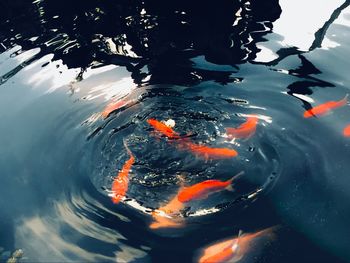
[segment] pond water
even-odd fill
[[[39,262],[198,262],[207,246],[238,237],[239,257],[231,256],[228,260],[240,262],[350,262],[350,190],[350,138],[342,133],[350,122],[350,108],[348,104],[335,107],[325,115],[303,116],[305,111],[330,101],[340,101],[350,93],[350,1],[244,1],[232,1],[192,3],[182,0],[156,4],[151,1],[69,1],[37,0],[33,2],[1,0],[0,8],[0,261]],[[245,173],[233,179],[233,190],[222,189],[183,204],[178,210],[160,215],[156,214],[172,200],[183,186],[188,187],[209,180],[228,180],[241,171]],[[127,146],[135,159],[128,175],[129,185],[125,196],[120,203],[112,203],[112,185],[130,157]],[[225,128],[237,128],[253,115],[258,119],[255,132],[241,138],[231,138]],[[172,138],[157,131],[147,122],[151,119],[176,122],[173,128],[179,138]],[[236,157],[216,156],[198,151],[198,146],[236,150]],[[250,234],[268,228],[269,235],[257,242],[244,243]],[[157,220],[160,227],[152,227]]]

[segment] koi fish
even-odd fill
[[[190,142],[186,142],[185,146],[187,147],[184,147],[190,150],[190,151],[196,154],[204,156],[206,159],[211,158],[230,158],[234,157],[238,155],[237,151],[227,148],[212,148],[207,146],[195,144]]]
[[[108,104],[101,114],[103,118],[107,118],[112,112],[117,110],[127,105],[128,103],[128,101],[122,100],[116,101],[118,102]]]
[[[180,220],[176,219],[171,216],[173,214],[179,213],[180,210],[184,208],[184,204],[178,200],[177,196],[179,195],[177,194],[165,205],[164,206],[159,208],[151,213],[153,218],[155,222],[150,223],[150,228],[152,229],[165,228],[170,228],[168,227],[176,228],[181,227],[184,225],[183,224]],[[181,186],[178,192],[182,191],[183,187],[184,186]]]
[[[235,128],[226,128],[226,134],[227,134],[229,138],[248,138],[252,136],[255,133],[257,124],[258,124],[258,117],[255,115],[248,117],[245,123],[241,124],[239,127]]]
[[[158,212],[152,212],[152,216],[155,221],[151,223],[149,227],[152,229],[169,228],[178,228],[183,227],[183,223],[179,221],[165,215],[163,215]]]
[[[183,190],[179,191],[178,198],[179,202],[185,203],[193,200],[197,200],[207,198],[210,194],[227,189],[228,190],[232,190],[232,182],[238,177],[245,173],[242,171],[230,179],[226,181],[214,180],[207,180],[200,183],[198,183],[189,187],[184,187]]]
[[[177,148],[183,150],[189,150],[194,153],[200,155],[204,156],[206,159],[211,158],[229,158],[237,156],[239,154],[235,150],[226,148],[212,148],[207,146],[195,144],[191,142],[188,138],[180,136],[178,133],[173,130],[170,126],[158,121],[154,119],[148,119],[147,121],[153,128],[167,137],[171,139],[181,139],[180,143],[177,144]]]
[[[180,138],[179,134],[174,131],[171,127],[163,123],[158,121],[155,119],[148,119],[147,121],[153,128],[167,137],[173,139]]]
[[[348,93],[344,98],[338,101],[330,101],[312,108],[304,112],[304,118],[309,118],[317,115],[320,116],[321,116],[327,113],[333,109],[343,106],[347,104],[348,97]]]
[[[343,131],[343,135],[346,137],[350,137],[350,125],[349,125],[345,127]]]
[[[210,246],[205,249],[204,250],[198,261],[200,263],[211,263],[228,262],[226,261],[233,262],[237,262],[243,258],[243,257],[248,251],[253,241],[258,238],[264,236],[269,235],[274,228],[275,227],[271,227],[257,232],[256,233],[246,234],[242,235],[240,230],[238,237],[233,239],[225,240]]]
[[[120,202],[125,196],[128,189],[129,177],[129,173],[133,164],[134,164],[135,160],[135,159],[132,153],[124,141],[124,145],[130,157],[125,163],[115,179],[114,180],[112,184],[112,202],[116,204]]]

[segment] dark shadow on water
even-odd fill
[[[25,1],[2,1],[0,40],[3,49],[16,45],[21,45],[24,51],[38,46],[42,49],[39,57],[49,53],[55,54],[53,60],[61,59],[69,68],[78,67],[84,69],[90,65],[113,64],[124,66],[130,71],[136,83],[140,84],[148,76],[148,84],[166,83],[193,84],[205,80],[213,80],[223,83],[233,82],[229,72],[193,69],[191,58],[204,56],[206,62],[225,65],[235,65],[254,59],[258,50],[255,44],[265,34],[271,31],[273,22],[279,17],[281,10],[276,0],[264,1],[223,1],[219,4],[211,1],[204,1],[199,4],[182,0],[163,3],[148,1],[86,1],[58,1],[48,0],[31,2]]]

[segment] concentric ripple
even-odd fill
[[[209,179],[228,180],[241,171],[246,173],[233,182],[234,191],[225,191],[212,195],[208,198],[187,204],[181,216],[197,216],[217,212],[240,201],[250,201],[256,199],[258,195],[269,189],[279,176],[281,172],[281,167],[279,154],[266,138],[270,128],[271,118],[267,117],[262,110],[255,110],[256,107],[243,100],[226,100],[213,97],[195,96],[180,87],[176,88],[158,88],[146,89],[139,104],[130,108],[113,113],[99,126],[94,128],[100,132],[92,138],[88,137],[93,145],[91,158],[97,164],[91,173],[91,180],[97,189],[104,189],[103,193],[107,195],[111,185],[124,163],[129,157],[123,145],[124,139],[135,156],[136,162],[132,168],[126,203],[144,212],[150,212],[167,203],[178,192],[182,179],[187,187]],[[238,152],[238,156],[230,159],[205,159],[180,146],[182,141],[169,139],[154,131],[147,121],[150,117],[162,121],[173,119],[176,123],[174,130],[195,143],[209,146],[234,149]],[[225,133],[225,127],[236,127],[245,121],[249,114],[261,114],[256,134],[252,138],[229,141]],[[218,109],[230,109],[226,111]]]

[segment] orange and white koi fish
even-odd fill
[[[227,262],[237,262],[241,260],[248,251],[254,240],[258,238],[263,236],[270,235],[274,227],[272,227],[264,230],[249,234],[241,234],[241,231],[237,238],[227,240],[217,243],[206,248],[203,252],[198,261],[200,263],[211,263],[216,262],[214,263]]]
[[[241,124],[239,127],[235,128],[226,128],[226,134],[227,134],[229,138],[248,138],[252,136],[255,133],[258,122],[258,117],[255,115],[248,117],[245,123]]]
[[[206,159],[213,158],[211,159],[230,158],[237,156],[239,154],[235,150],[227,148],[212,148],[207,146],[195,144],[190,142],[185,142],[185,148],[189,149],[191,152],[202,156]]]
[[[338,101],[330,101],[312,108],[304,112],[304,118],[309,118],[315,116],[321,116],[336,108],[341,107],[346,105],[348,101],[348,93],[344,98]]]
[[[343,135],[346,137],[350,137],[350,125],[349,125],[345,127],[343,131]]]
[[[171,127],[162,122],[160,122],[155,119],[148,119],[147,122],[156,130],[164,135],[169,138],[174,139],[180,138],[179,134],[174,131]]]
[[[111,198],[112,196],[112,202],[116,204],[120,202],[125,196],[128,189],[129,179],[129,173],[131,169],[131,168],[135,161],[135,157],[134,156],[124,141],[124,145],[130,157],[123,166],[121,170],[118,174],[116,178],[114,180],[112,184],[112,193]]]
[[[196,154],[203,156],[207,159],[212,158],[231,158],[236,156],[239,154],[235,150],[226,148],[213,148],[206,146],[193,143],[186,137],[182,137],[176,132],[168,125],[162,122],[160,122],[154,119],[148,119],[147,121],[153,128],[167,137],[171,139],[182,139],[177,143],[177,148],[183,150],[188,150]]]
[[[214,180],[207,180],[200,183],[198,183],[189,187],[184,187],[178,194],[178,200],[183,203],[189,202],[189,201],[202,199],[207,198],[210,194],[221,191],[226,189],[228,190],[232,190],[232,182],[238,177],[245,173],[242,171],[230,179],[226,181]]]
[[[104,110],[103,110],[101,114],[103,118],[107,118],[112,112],[117,110],[127,105],[128,103],[128,101],[123,100],[119,100],[119,101],[108,104]]]
[[[178,200],[177,195],[175,195],[167,204],[163,206],[152,212],[152,216],[154,220],[155,221],[150,224],[150,229],[169,228],[178,228],[183,226],[183,222],[178,217],[177,219],[171,216],[173,215],[180,212],[180,210],[184,208],[184,204]],[[182,185],[179,190],[179,192],[182,191],[183,187]]]

